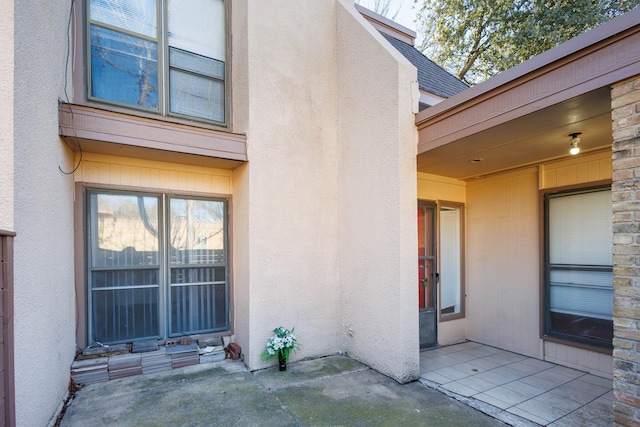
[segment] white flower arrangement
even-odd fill
[[[278,327],[273,330],[274,334],[268,341],[266,347],[261,356],[266,361],[277,355],[279,359],[282,357],[287,361],[292,350],[296,350],[299,346],[296,337],[293,333],[295,328],[289,330],[282,327]]]

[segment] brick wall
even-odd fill
[[[625,426],[640,426],[640,178],[640,75],[612,86],[613,150],[613,262],[614,284],[614,391],[615,399],[614,406],[615,424]]]

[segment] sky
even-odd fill
[[[391,15],[397,11],[398,11],[397,17],[387,16],[387,17],[414,31],[416,30],[416,26],[414,22],[415,19],[414,0],[390,0],[390,5],[389,10]],[[359,0],[358,3],[374,11],[374,0]]]

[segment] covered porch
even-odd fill
[[[597,390],[587,403],[600,405],[612,400],[612,378],[627,378],[626,371],[635,369],[636,349],[637,332],[634,321],[617,318],[637,316],[630,298],[637,297],[630,268],[621,268],[617,254],[637,254],[637,249],[621,247],[638,241],[633,237],[616,238],[616,232],[633,233],[633,213],[622,214],[620,204],[635,198],[632,194],[637,185],[637,132],[640,76],[640,10],[636,9],[417,114],[416,121],[419,131],[418,158],[418,200],[440,206],[458,204],[464,208],[460,291],[460,305],[457,316],[447,316],[437,298],[437,345],[445,346],[470,340],[474,342],[421,352],[421,377],[439,389],[487,403],[503,411],[531,413],[529,420],[542,424],[561,423],[563,417],[576,412],[579,401],[556,403],[565,409],[554,407],[542,418],[537,408],[560,391],[568,393],[576,385]],[[572,224],[569,210],[554,216],[550,200],[555,196],[594,194],[601,191],[607,205],[608,224],[602,235],[610,234],[604,261],[592,262],[581,248],[575,251],[578,262],[553,262],[553,239],[566,239],[550,232],[555,217],[559,230],[571,229],[572,235],[592,232],[592,223]],[[471,360],[495,360],[494,350],[509,362],[494,368],[505,372],[510,383],[538,377],[565,381],[518,401],[517,393],[499,394],[494,389],[503,385],[480,382],[487,368],[479,365],[466,375],[459,373],[460,365],[468,367]],[[596,285],[567,278],[579,271],[610,277]],[[616,389],[617,406],[638,407],[638,398],[625,397]],[[616,423],[626,419],[625,409],[616,410]],[[576,137],[580,154],[569,154]],[[575,206],[596,206],[585,200]]]

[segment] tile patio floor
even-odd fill
[[[613,403],[612,380],[496,348],[472,342],[458,344],[424,351],[420,355],[421,382],[459,400],[508,424],[516,426],[531,426],[540,425],[557,427],[572,426],[611,426],[613,422]]]

